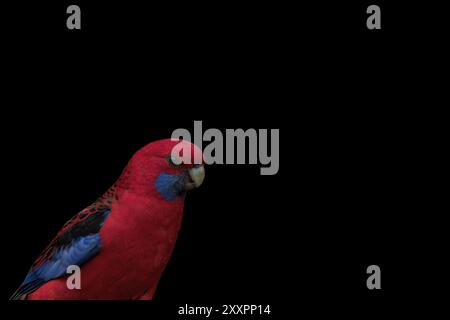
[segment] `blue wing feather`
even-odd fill
[[[101,251],[101,240],[99,232],[110,212],[110,208],[102,208],[102,210],[94,212],[88,217],[82,220],[76,220],[55,239],[46,251],[41,259],[38,259],[39,263],[34,265],[19,288],[10,299],[16,299],[25,294],[31,293],[48,281],[60,277],[66,273],[67,268],[71,265],[77,265],[79,266],[88,261]]]

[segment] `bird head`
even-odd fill
[[[166,139],[154,142],[147,145],[138,151],[131,160],[125,172],[125,182],[129,190],[137,194],[148,196],[152,196],[156,195],[163,198],[168,201],[172,201],[182,197],[186,192],[194,189],[200,187],[203,182],[205,175],[205,171],[203,163],[203,155],[200,149],[196,145],[184,140],[178,140]],[[176,147],[178,152],[173,152]]]

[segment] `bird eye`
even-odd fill
[[[175,167],[179,167],[183,165],[183,163],[182,162],[178,164],[174,163],[174,162],[171,156],[169,156],[168,155],[167,160],[170,166]]]

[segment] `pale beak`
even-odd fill
[[[203,165],[191,168],[188,172],[191,180],[186,187],[187,190],[191,190],[195,188],[197,188],[201,186],[204,180],[205,176],[205,170]]]

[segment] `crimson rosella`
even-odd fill
[[[51,300],[60,300],[71,299],[88,300],[93,299],[118,300],[139,299],[148,300],[152,298],[162,273],[171,255],[180,228],[183,212],[185,192],[201,185],[204,178],[203,155],[199,148],[188,142],[168,139],[151,143],[138,151],[132,158],[116,183],[94,203],[70,219],[32,266],[24,281],[10,299]],[[81,289],[69,289],[67,285],[67,268],[72,265],[80,266]],[[173,147],[179,143],[184,144],[180,154],[181,158],[186,159],[182,154],[183,150],[190,150],[191,160],[177,165],[171,156]]]

